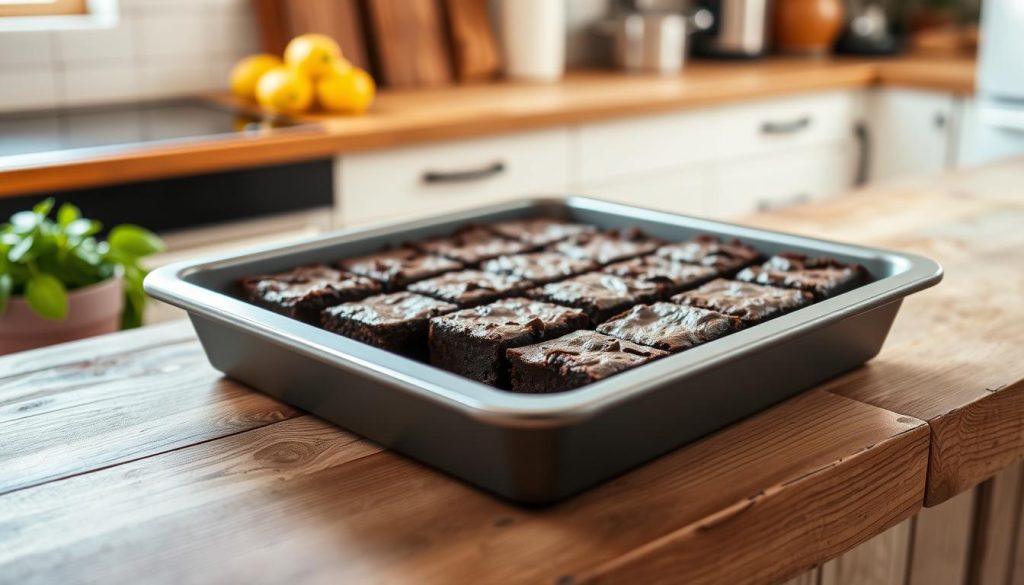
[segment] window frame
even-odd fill
[[[9,17],[63,16],[80,16],[89,14],[87,0],[34,0],[14,0],[14,2],[0,2],[0,18]]]

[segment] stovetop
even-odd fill
[[[194,139],[205,139],[237,135],[263,134],[274,130],[300,126],[299,122],[279,117],[262,117],[195,98],[177,100],[0,114],[0,157],[14,157],[8,163],[24,158],[34,159],[52,156],[65,156],[97,150],[101,152],[111,147],[127,147]],[[25,157],[19,155],[37,155]]]

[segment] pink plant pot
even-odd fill
[[[7,354],[117,331],[119,327],[123,305],[123,283],[121,277],[113,277],[102,282],[69,292],[69,308],[67,318],[59,321],[46,319],[33,312],[24,298],[16,297],[11,299],[4,314],[0,318],[0,355]]]

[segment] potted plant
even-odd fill
[[[149,231],[135,225],[120,225],[110,230],[106,242],[95,239],[102,227],[99,222],[82,217],[76,206],[66,203],[61,205],[54,220],[49,217],[54,205],[54,199],[46,199],[27,211],[17,212],[0,229],[0,355],[141,325],[146,298],[142,285],[146,272],[139,264],[139,259],[164,249],[161,240]]]

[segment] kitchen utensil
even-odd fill
[[[536,81],[552,81],[560,79],[564,75],[566,34],[565,3],[561,1],[545,0],[501,0],[502,35],[506,74],[512,78]]]
[[[368,0],[367,4],[381,76],[385,84],[392,87],[426,87],[447,85],[453,81],[451,57],[445,36],[443,15],[440,0]]]
[[[771,17],[771,0],[698,0],[696,4],[697,8],[709,11],[712,16],[712,25],[706,30],[694,36],[694,53],[705,56],[749,58],[761,56],[770,49],[769,25]]]
[[[842,0],[776,0],[774,11],[774,24],[773,31],[776,51],[787,53],[821,55],[830,51],[842,29],[844,18],[844,9]]]
[[[429,219],[337,232],[295,244],[170,265],[155,270],[144,282],[149,295],[187,310],[212,365],[227,375],[371,439],[508,498],[525,502],[546,502],[563,498],[756,412],[871,359],[878,352],[904,297],[939,282],[942,270],[935,262],[915,255],[825,241],[577,197],[521,201]],[[522,395],[500,390],[317,328],[241,301],[236,287],[241,276],[273,273],[311,262],[332,262],[404,242],[446,234],[467,223],[485,223],[542,215],[609,228],[637,227],[654,236],[679,242],[699,233],[741,238],[769,255],[785,250],[859,263],[873,276],[869,284],[722,338],[572,391],[554,394]]]
[[[501,58],[493,32],[488,9],[488,0],[446,0],[446,5],[453,57],[458,79],[462,81],[478,81],[493,78],[500,70]]]
[[[708,10],[701,10],[688,18],[676,13],[635,13],[625,14],[603,25],[604,30],[614,36],[616,64],[627,72],[657,72],[665,74],[677,73],[683,68],[687,49],[687,36],[694,32],[707,29],[711,26],[712,15]]]

